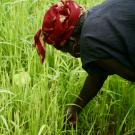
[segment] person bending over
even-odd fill
[[[79,95],[75,100],[73,105],[67,109],[66,114],[69,118],[69,122],[75,127],[77,120],[77,115],[87,104],[91,100],[95,97],[103,85],[104,82],[110,74],[111,75],[116,74],[130,81],[135,82],[135,0],[108,0],[101,4],[93,8],[86,11],[83,10],[82,7],[72,0],[63,0],[57,4],[52,5],[45,14],[42,26],[35,35],[34,40],[35,41],[34,45],[37,49],[42,64],[44,62],[45,54],[45,44],[47,43],[53,46],[57,49],[62,51],[70,53],[73,57],[77,58],[81,58],[82,63],[82,67],[88,74],[84,83],[84,85]]]

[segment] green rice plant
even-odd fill
[[[134,106],[135,102],[135,88],[133,84],[117,76],[109,77],[105,83],[103,88],[98,94],[85,108],[80,114],[78,123],[76,130],[70,129],[63,129],[64,120],[63,122],[65,108],[69,107],[79,92],[83,85],[84,80],[87,75],[82,69],[80,59],[75,59],[68,54],[61,53],[50,46],[47,47],[47,54],[45,63],[41,65],[35,49],[32,47],[33,37],[35,33],[41,25],[42,23],[44,13],[52,3],[58,2],[55,0],[1,0],[0,3],[0,135],[68,135],[108,135],[113,132],[118,134],[131,135],[135,133],[135,122],[134,118],[135,114],[135,110]],[[102,0],[93,0],[87,1],[81,0],[77,0],[77,2],[83,5],[87,9],[96,5],[102,2]]]

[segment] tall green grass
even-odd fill
[[[35,49],[32,48],[33,37],[35,33],[41,25],[44,11],[53,3],[57,0],[2,0],[0,2],[0,135],[62,135],[66,134],[73,135],[107,135],[111,134],[115,131],[114,135],[130,135],[135,134],[135,89],[133,84],[116,76],[109,77],[104,86],[97,96],[93,101],[88,104],[79,116],[79,121],[76,130],[70,129],[63,129],[63,115],[64,111],[73,101],[78,94],[83,85],[84,80],[87,75],[81,68],[81,62],[78,58],[77,61],[68,54],[64,54],[54,49],[50,46],[47,47],[47,52],[46,61],[42,66],[40,63]],[[78,0],[78,3],[82,4],[84,7],[89,8],[102,2],[102,0],[91,0],[87,1],[83,0]]]

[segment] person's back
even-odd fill
[[[128,68],[134,70],[135,68],[135,52],[134,54],[135,46],[135,1],[133,0],[109,0],[102,4],[91,10],[92,9],[89,10],[87,19],[85,21],[82,29],[81,38],[81,56],[84,68],[87,67],[87,64],[98,60],[111,58],[116,60]]]

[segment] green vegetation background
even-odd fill
[[[44,13],[52,3],[58,2],[55,0],[0,0],[0,135],[63,135],[67,134],[72,135],[120,135],[135,135],[135,88],[133,84],[117,76],[109,77],[105,83],[104,86],[97,96],[93,101],[88,104],[79,116],[79,121],[76,130],[70,129],[62,129],[63,125],[63,114],[65,109],[70,106],[82,87],[84,81],[87,74],[81,69],[81,62],[79,59],[75,59],[68,54],[61,53],[50,46],[47,47],[47,52],[46,61],[42,66],[40,63],[35,49],[32,48],[33,37],[35,33],[41,25]],[[77,0],[77,2],[81,4],[87,9],[96,5],[102,2],[102,0]]]

